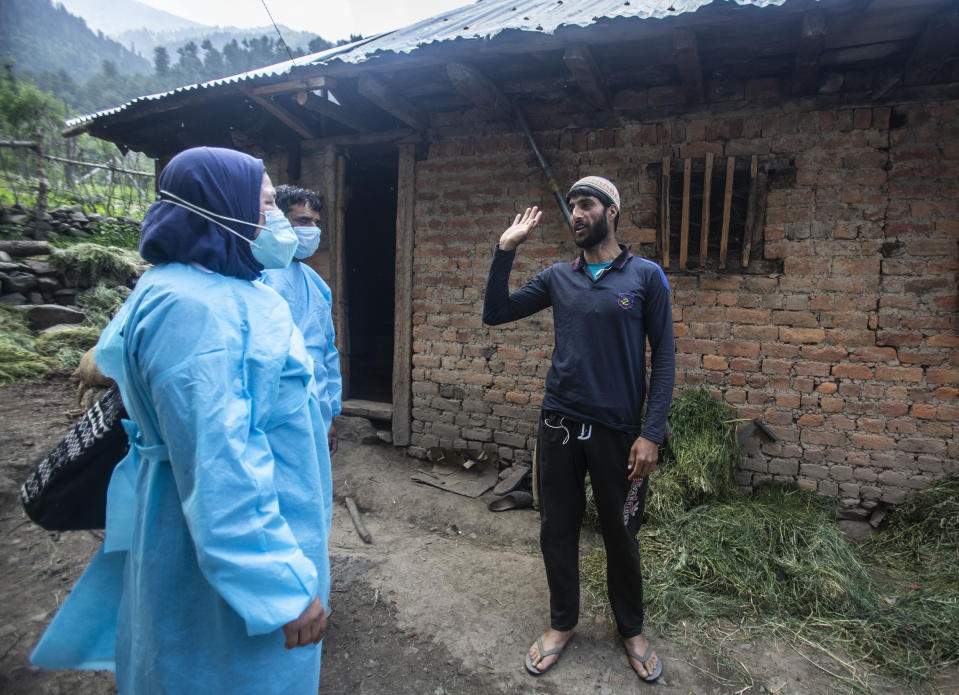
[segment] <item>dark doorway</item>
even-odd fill
[[[345,212],[345,273],[350,354],[348,398],[392,403],[392,385],[394,330],[394,296],[398,161],[396,151],[351,150],[346,160],[345,179],[347,204]]]

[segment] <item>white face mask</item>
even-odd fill
[[[287,268],[292,260],[298,245],[298,239],[285,215],[279,210],[268,210],[263,213],[267,225],[266,230],[261,232],[257,239],[258,244],[252,250],[253,256],[267,269]]]
[[[301,226],[293,227],[293,230],[297,237],[299,243],[294,254],[295,259],[303,259],[312,256],[316,251],[319,245],[321,237],[321,229],[316,225],[307,227]]]

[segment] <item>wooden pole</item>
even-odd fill
[[[702,205],[702,211],[700,241],[699,265],[704,268],[707,262],[710,219],[711,191],[713,161],[714,157],[713,152],[708,152],[705,159],[704,182]]]

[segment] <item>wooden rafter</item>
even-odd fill
[[[303,90],[326,89],[334,88],[336,85],[336,80],[330,77],[321,75],[305,79],[291,80],[254,87],[251,91],[255,94],[263,96],[286,93],[295,93]]]
[[[449,62],[446,66],[447,75],[457,91],[475,105],[497,111],[509,115],[512,110],[510,102],[502,93],[499,88],[477,69],[459,62]]]
[[[406,124],[418,130],[426,129],[428,122],[427,117],[407,99],[390,88],[378,79],[371,76],[362,76],[358,82],[358,93],[380,108]]]
[[[255,93],[247,87],[242,87],[241,90],[248,98],[259,105],[274,116],[292,130],[303,138],[308,139],[313,139],[317,135],[305,124],[301,120],[284,108],[270,99]]]
[[[375,129],[376,125],[370,118],[361,113],[348,109],[325,98],[308,91],[297,93],[296,99],[297,103],[304,108],[325,117],[336,121],[358,132],[367,132]]]
[[[675,57],[680,77],[686,92],[686,101],[688,105],[699,105],[705,102],[702,70],[698,50],[698,45],[695,33],[690,28],[683,28],[673,31],[673,44]]]
[[[916,43],[915,47],[906,64],[904,74],[904,82],[907,87],[931,83],[945,62],[955,55],[956,38],[959,34],[959,6],[954,4],[950,8],[931,17]]]
[[[803,94],[814,93],[818,87],[818,77],[819,63],[825,41],[827,26],[825,13],[821,11],[813,11],[804,15],[799,43],[796,55],[792,84],[792,94]]]
[[[605,110],[609,110],[611,102],[607,88],[601,72],[589,48],[583,44],[575,44],[567,48],[564,53],[563,59],[567,67],[577,83],[594,105]]]

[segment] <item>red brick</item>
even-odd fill
[[[795,363],[795,374],[803,376],[814,376],[825,377],[830,375],[830,365],[826,363],[807,361],[799,361]]]
[[[892,450],[895,446],[895,440],[887,437],[876,435],[855,433],[851,437],[851,443],[855,446],[864,449],[882,451]]]
[[[934,384],[959,384],[959,370],[935,369],[930,368],[927,372],[926,377],[926,383],[931,385]]]
[[[881,366],[876,367],[876,372],[875,379],[882,381],[893,381],[918,382],[922,380],[923,372],[922,368],[914,368],[887,366]],[[959,371],[955,373],[959,376]]]
[[[781,341],[788,343],[794,343],[817,344],[822,342],[825,338],[825,331],[820,328],[788,328],[784,326],[779,329],[779,336]]]
[[[837,383],[832,382],[825,382],[816,387],[816,392],[825,395],[831,395],[836,393],[838,389]]]
[[[950,405],[939,405],[937,409],[936,416],[937,419],[942,421],[955,422],[959,421],[959,407]]]
[[[789,374],[792,370],[794,362],[786,360],[766,359],[762,361],[762,372],[769,374]]]
[[[797,420],[797,424],[801,427],[817,427],[823,425],[825,421],[825,417],[818,414],[804,414]]]
[[[776,395],[776,405],[785,408],[798,408],[800,404],[800,397],[796,394],[788,394],[780,393]]]
[[[928,420],[935,419],[936,415],[936,407],[929,404],[914,404],[910,410],[910,415],[915,418]]]
[[[823,412],[832,413],[842,412],[845,406],[845,402],[842,398],[830,397],[823,397],[820,401],[820,407]]]
[[[944,333],[926,337],[926,345],[930,347],[955,348],[959,347],[959,333]]]
[[[722,371],[728,369],[729,365],[728,361],[723,357],[712,355],[704,355],[702,361],[704,369]]]
[[[871,369],[867,367],[859,365],[835,365],[832,369],[832,375],[838,378],[847,379],[870,379],[874,376]]]
[[[726,317],[729,322],[736,324],[759,324],[764,325],[770,323],[770,311],[755,309],[749,309],[729,308],[727,310]]]

